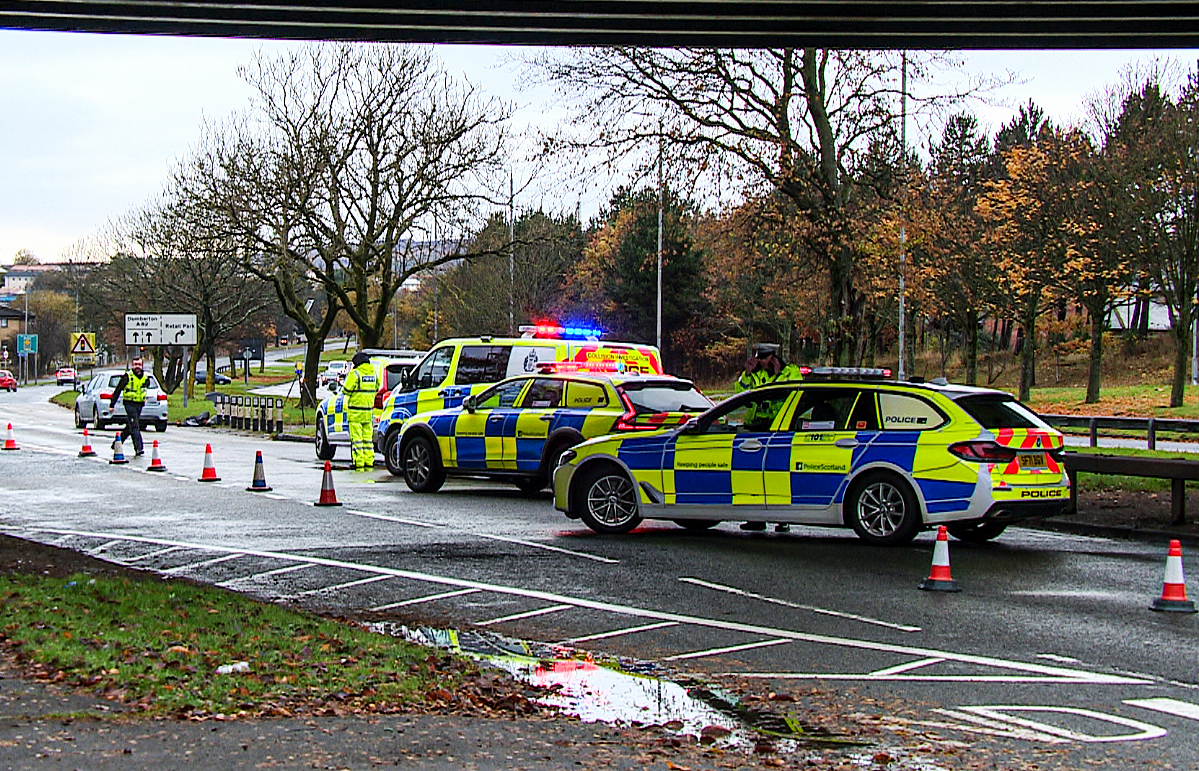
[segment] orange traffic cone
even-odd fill
[[[83,445],[77,457],[93,457],[97,455],[91,445],[87,429],[83,428]]]
[[[958,592],[960,588],[951,576],[948,546],[948,535],[946,526],[939,526],[934,552],[930,574],[919,586],[920,590],[951,592]]]
[[[256,456],[254,472],[251,486],[246,488],[248,492],[264,492],[273,490],[266,483],[262,455],[261,451],[257,451]]]
[[[1153,601],[1150,608],[1157,611],[1196,613],[1195,603],[1186,597],[1185,580],[1183,570],[1181,545],[1179,540],[1170,540],[1162,592],[1161,596]]]
[[[202,474],[198,481],[205,482],[209,482],[220,481],[220,479],[216,474],[215,468],[213,462],[211,444],[206,444],[204,463]]]
[[[323,478],[321,491],[319,500],[313,505],[318,506],[341,506],[342,504],[337,501],[334,489],[332,474],[332,470],[330,461],[325,461]]]
[[[155,472],[164,472],[167,470],[160,458],[159,453],[159,445],[157,440],[154,440],[152,446],[152,455],[150,464],[146,471]]]
[[[19,448],[16,443],[15,436],[12,423],[8,423],[7,430],[7,438],[2,449],[7,451],[18,450]]]
[[[123,446],[120,433],[118,433],[112,444],[113,450],[113,457],[110,461],[111,465],[127,464],[129,461],[124,455],[123,450]]]

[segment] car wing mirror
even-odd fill
[[[468,395],[463,401],[463,406],[466,411],[473,414],[477,408],[477,397],[474,395]]]

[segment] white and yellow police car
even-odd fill
[[[339,446],[350,447],[349,418],[346,407],[346,396],[342,393],[336,393],[318,403],[315,420],[315,453],[319,460],[332,460]],[[365,349],[375,370],[380,386],[374,405],[373,420],[376,425],[382,414],[383,402],[392,389],[400,384],[405,374],[421,361],[425,352],[410,350]]]
[[[883,381],[889,371],[818,368],[804,381],[771,385],[738,394],[678,428],[630,436],[612,436],[588,440],[563,453],[553,475],[556,508],[600,533],[628,533],[645,518],[669,519],[687,528],[708,528],[726,520],[852,527],[862,539],[878,544],[903,544],[927,527],[944,523],[957,538],[981,542],[998,536],[1013,521],[1061,514],[1069,506],[1069,482],[1062,460],[1063,436],[1006,392],[934,381],[927,383]]]
[[[384,403],[373,436],[376,451],[383,454],[390,468],[402,468],[397,441],[404,422],[415,414],[460,406],[464,398],[509,377],[538,373],[539,365],[549,362],[568,362],[590,366],[614,366],[627,373],[662,374],[661,358],[656,346],[600,340],[602,333],[599,329],[542,324],[522,327],[520,338],[489,337],[453,338],[438,342]]]
[[[420,493],[439,490],[447,475],[508,480],[529,494],[544,489],[560,453],[587,438],[616,433],[655,430],[685,422],[691,416],[705,411],[713,405],[690,381],[670,376],[615,372],[614,367],[565,362],[542,365],[540,374],[512,377],[464,399],[462,406],[414,415],[404,423],[398,441],[398,468],[388,454],[388,471],[404,477],[409,488]]]

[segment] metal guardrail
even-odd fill
[[[1079,472],[1165,479],[1171,479],[1171,524],[1180,525],[1186,523],[1185,481],[1199,481],[1199,461],[1168,458],[1150,458],[1130,456],[1066,452],[1064,456],[1065,465],[1071,484],[1071,504],[1076,510],[1078,490],[1077,476]]]
[[[216,415],[216,425],[229,427],[240,430],[278,434],[283,433],[284,427],[283,415],[285,402],[283,398],[212,393],[206,396],[213,402]]]
[[[1199,420],[1146,418],[1102,416],[1055,415],[1040,414],[1040,417],[1054,427],[1077,428],[1088,428],[1091,448],[1098,446],[1098,431],[1103,430],[1122,430],[1144,432],[1147,438],[1147,448],[1151,450],[1156,449],[1157,431],[1199,434]]]

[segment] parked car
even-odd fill
[[[124,372],[119,370],[97,372],[82,389],[76,399],[74,411],[76,428],[83,428],[89,424],[98,430],[103,430],[111,423],[122,424],[126,422],[123,399],[119,399],[113,408],[108,407],[115,388]],[[166,431],[169,418],[169,407],[168,398],[153,375],[149,375],[146,392],[146,402],[141,414],[142,428],[153,426],[160,432]]]
[[[365,349],[379,378],[380,386],[375,397],[373,407],[373,420],[376,425],[382,414],[383,405],[393,390],[401,385],[406,374],[419,363],[424,355],[424,351],[385,349]],[[337,446],[351,446],[344,394],[336,394],[322,400],[317,409],[316,452],[319,460],[333,459]]]
[[[215,374],[214,380],[215,384],[220,385],[231,384],[231,379],[230,377],[219,372]],[[206,384],[206,372],[202,371],[198,371],[196,374],[196,383],[201,384]]]
[[[0,370],[0,389],[7,390],[14,393],[17,389],[17,381],[11,372],[6,370]]]
[[[75,369],[70,367],[61,367],[55,373],[57,385],[74,385],[77,380],[77,373]]]
[[[334,387],[342,382],[351,369],[351,362],[338,360],[329,362],[325,370],[318,375],[318,386]]]

